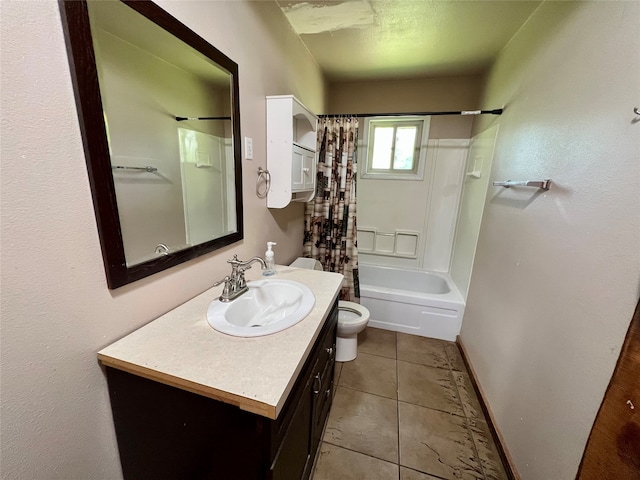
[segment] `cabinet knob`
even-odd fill
[[[310,169],[308,168],[304,168],[302,169],[305,174],[308,174],[310,171]]]
[[[335,343],[334,346],[326,348],[326,352],[327,352],[331,360],[333,361],[335,357]]]

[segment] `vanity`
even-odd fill
[[[297,480],[309,478],[333,398],[336,330],[338,317],[337,299],[342,280],[341,274],[279,266],[275,277],[305,283],[313,292],[316,301],[308,316],[292,327],[274,334],[250,338],[226,335],[211,328],[206,319],[207,306],[223,292],[221,287],[212,288],[100,351],[97,356],[105,368],[124,479],[239,479]],[[262,278],[258,267],[247,271],[247,280],[257,280]]]

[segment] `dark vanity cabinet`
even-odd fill
[[[138,376],[110,367],[106,367],[112,409],[124,479],[144,479],[297,480],[309,478],[332,401],[334,385],[335,346],[338,310],[336,301],[278,417],[274,420],[242,410],[238,407]]]

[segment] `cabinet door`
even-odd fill
[[[310,425],[312,421],[312,378],[309,378],[304,387],[303,394],[295,408],[294,412],[271,469],[271,480],[299,480],[308,478],[312,464],[311,447],[311,438]]]
[[[303,181],[305,190],[315,190],[316,165],[316,156],[315,152],[305,151],[304,155],[303,164]]]
[[[294,145],[292,151],[292,192],[296,192],[313,190],[315,186],[315,152],[310,151],[297,145]]]

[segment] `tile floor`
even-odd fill
[[[312,480],[435,480],[439,479],[472,480],[503,480],[507,478],[456,343],[448,342],[367,327],[359,336],[359,354],[355,361],[336,364],[336,393]]]

